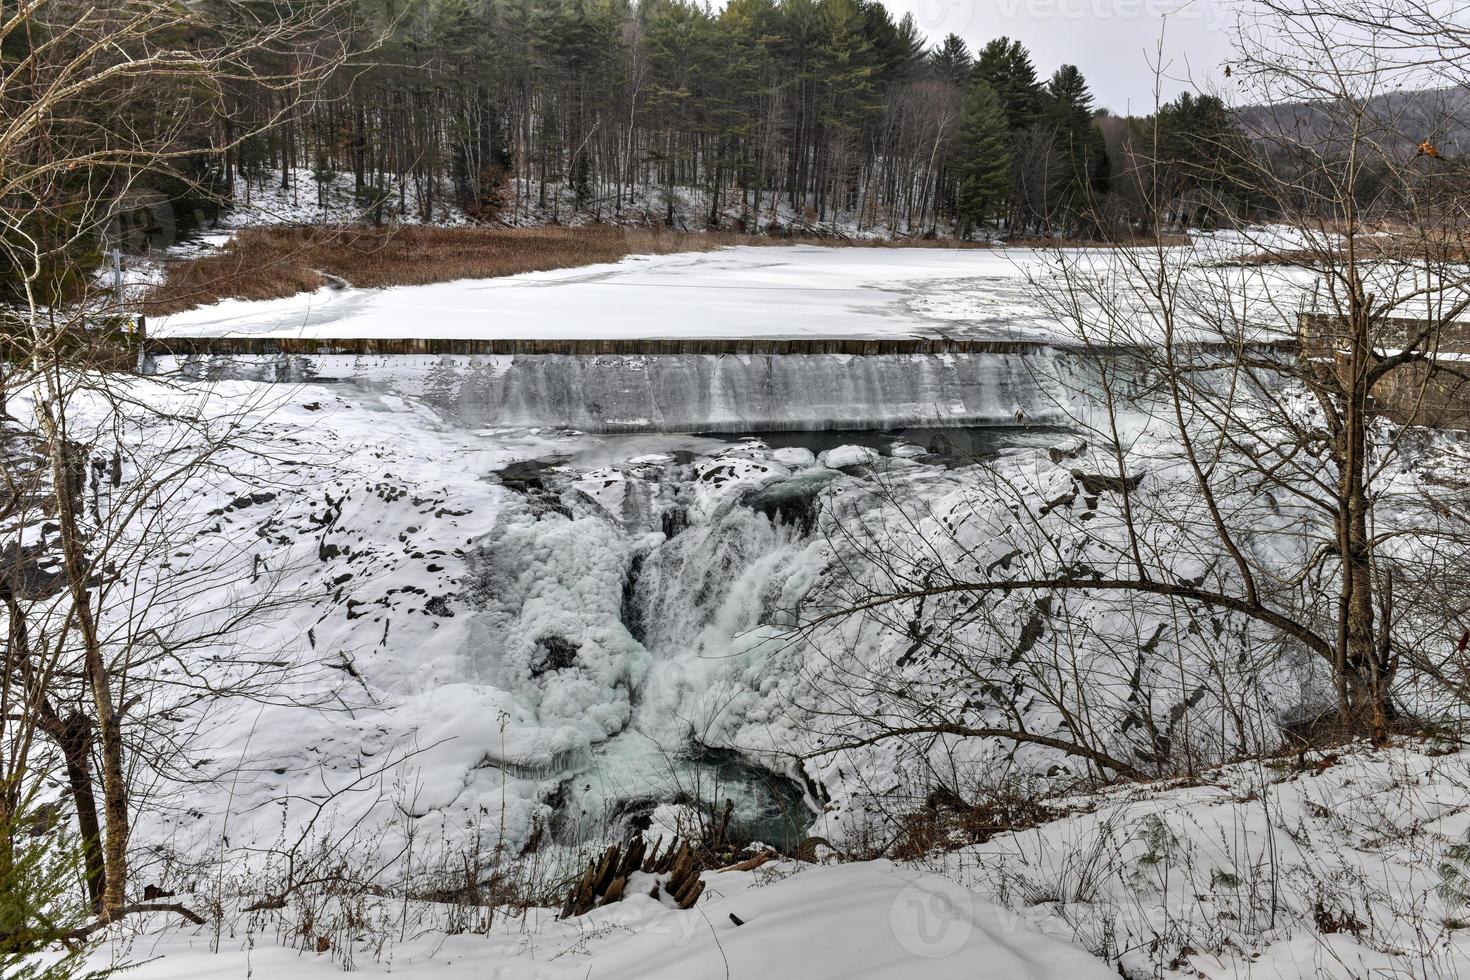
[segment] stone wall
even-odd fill
[[[1429,326],[1436,328],[1438,355],[1432,363],[1411,363],[1392,370],[1375,385],[1372,396],[1377,411],[1401,424],[1463,429],[1470,428],[1470,323],[1434,324],[1423,319],[1393,318],[1379,322],[1374,331],[1373,341],[1376,349],[1391,352]],[[1341,376],[1346,377],[1347,362],[1340,352],[1349,345],[1345,317],[1322,314],[1302,314],[1299,320],[1299,335],[1303,357],[1335,358]]]

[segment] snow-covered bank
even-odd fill
[[[913,977],[993,980],[1114,977],[1342,978],[1463,976],[1470,968],[1465,844],[1470,826],[1470,754],[1447,745],[1421,743],[1374,751],[1360,747],[1226,767],[1187,781],[1129,786],[1052,801],[1040,825],[969,844],[957,813],[951,838],[918,862],[868,861],[831,867],[780,861],[749,872],[706,872],[704,899],[686,912],[647,897],[652,876],[640,876],[624,901],[566,921],[541,908],[454,926],[455,906],[371,899],[354,926],[333,933],[324,950],[301,932],[297,909],[247,918],[228,911],[221,927],[177,927],[158,918],[116,929],[93,962],[134,962],[137,980],[234,980],[256,975],[301,980],[339,975],[346,962],[358,973],[404,977],[623,978]]]
[[[1067,935],[1132,976],[1285,977],[1455,977],[1470,973],[1470,931],[1466,931],[1470,829],[1470,755],[1455,742],[1430,742],[1374,751],[1363,745],[1229,766],[1186,781],[1125,787],[1056,804],[1070,814],[1037,827],[926,858],[920,865],[1020,911],[1024,921],[1050,933]]]
[[[959,980],[1103,980],[1116,974],[1081,948],[1031,928],[1013,912],[982,899],[949,879],[882,861],[831,867],[776,864],[749,873],[707,873],[706,899],[694,910],[670,909],[646,894],[653,876],[642,876],[625,901],[572,920],[556,921],[549,910],[532,909],[524,919],[499,917],[484,934],[452,934],[420,927],[409,940],[386,936],[375,952],[372,937],[359,933],[348,950],[299,951],[277,944],[270,923],[234,929],[217,941],[209,928],[169,930],[156,920],[144,934],[119,940],[97,953],[94,963],[147,961],[127,974],[140,980],[239,980],[256,975],[278,980],[313,980],[341,975],[344,958],[358,975],[475,980],[685,980],[712,977],[752,980],[781,977]]]

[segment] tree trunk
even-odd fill
[[[1370,503],[1367,490],[1367,437],[1369,397],[1366,375],[1372,359],[1369,327],[1371,298],[1365,301],[1353,296],[1350,311],[1353,336],[1344,387],[1345,403],[1340,449],[1338,541],[1343,567],[1339,601],[1338,686],[1340,719],[1348,730],[1368,735],[1376,745],[1385,741],[1391,715],[1389,665],[1379,654],[1375,628],[1376,608],[1373,560],[1369,527]]]
[[[54,488],[58,530],[69,591],[83,645],[85,678],[92,696],[100,748],[104,819],[106,827],[103,854],[105,877],[101,907],[102,918],[108,921],[120,915],[126,903],[127,847],[130,834],[124,752],[120,720],[112,690],[112,679],[91,602],[91,570],[87,558],[83,531],[77,513],[80,495],[76,477],[83,462],[75,458],[78,448],[67,440],[64,426],[59,423],[62,397],[55,378],[48,378],[49,398],[37,411],[48,442],[48,454]]]
[[[94,912],[102,912],[107,879],[102,846],[102,837],[91,773],[90,753],[93,739],[90,722],[82,712],[75,712],[65,722],[58,741],[64,757],[81,839],[86,882],[89,900]]]

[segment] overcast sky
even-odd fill
[[[1185,90],[1209,89],[1221,85],[1223,66],[1230,52],[1229,30],[1233,22],[1227,0],[882,0],[897,19],[912,11],[921,29],[935,42],[952,32],[959,35],[975,49],[999,35],[1018,39],[1030,49],[1040,77],[1044,79],[1062,63],[1077,64],[1088,81],[1099,106],[1118,112],[1146,113],[1152,110],[1154,79],[1151,66],[1161,33],[1164,37],[1166,78],[1162,81],[1165,101]]]

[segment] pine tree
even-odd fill
[[[929,70],[934,77],[952,84],[962,89],[968,89],[975,62],[965,42],[956,35],[951,33],[932,52],[929,59]]]
[[[988,43],[982,50],[975,64],[975,74],[978,80],[985,82],[997,95],[1006,114],[1010,129],[1014,132],[1026,129],[1035,121],[1042,104],[1042,91],[1028,50],[1018,41],[1003,37]]]
[[[1050,167],[1049,151],[1046,141],[1039,139],[1035,130],[1042,103],[1042,92],[1028,51],[1020,42],[1003,37],[988,43],[981,51],[975,66],[975,78],[985,83],[995,92],[1005,114],[1009,128],[1011,152],[1011,178],[1008,196],[1009,208],[1005,221],[1007,227],[1033,224],[1047,193],[1034,190],[1038,184],[1047,184]]]
[[[892,35],[882,50],[886,64],[885,75],[890,80],[906,79],[917,75],[923,67],[926,57],[926,41],[912,13],[906,13],[893,29]]]
[[[967,239],[975,226],[983,223],[992,216],[1007,194],[1012,164],[1008,124],[998,96],[984,81],[977,81],[970,89],[963,104],[961,121],[955,144],[954,170],[959,182],[957,205],[958,235]]]
[[[1048,132],[1055,151],[1065,162],[1050,216],[1066,223],[1075,231],[1090,223],[1095,201],[1107,188],[1109,173],[1106,146],[1102,133],[1093,122],[1093,99],[1084,77],[1075,65],[1063,65],[1053,75],[1045,87],[1039,119]]]
[[[113,970],[87,970],[85,958],[97,945],[96,936],[76,938],[72,933],[90,919],[90,912],[75,883],[82,873],[83,860],[80,849],[55,832],[38,834],[34,832],[42,815],[32,801],[25,801],[20,812],[7,819],[0,818],[0,976],[12,980],[101,980],[113,974]],[[49,959],[38,959],[35,954],[65,946],[65,951]]]
[[[1151,170],[1158,185],[1157,196],[1175,200],[1175,220],[1196,224],[1208,224],[1244,203],[1232,199],[1246,183],[1244,171],[1249,154],[1244,137],[1228,110],[1217,97],[1182,94],[1174,101],[1161,107],[1150,125],[1143,126],[1143,147],[1157,141],[1159,159]]]

